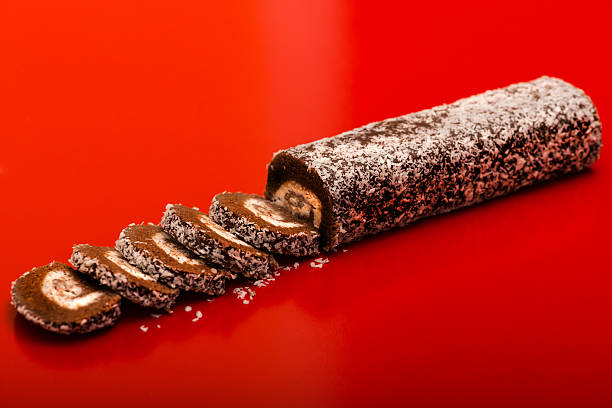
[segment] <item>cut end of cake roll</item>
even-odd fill
[[[268,176],[264,195],[266,199],[287,210],[294,216],[311,223],[318,231],[320,235],[320,247],[326,251],[340,244],[336,240],[340,226],[333,217],[332,203],[328,189],[317,172],[312,170],[305,161],[293,156],[284,150],[275,154],[272,160],[268,165]]]
[[[234,193],[225,192],[214,196],[209,212],[210,216],[215,222],[253,246],[272,253],[296,256],[316,255],[319,251],[319,233],[310,221],[305,220],[294,215],[288,210],[256,194]]]
[[[121,296],[105,288],[99,286],[67,265],[57,262],[53,262],[47,265],[35,268],[23,275],[12,283],[11,296],[11,301],[17,312],[27,320],[49,331],[61,334],[86,333],[114,325],[120,316]]]

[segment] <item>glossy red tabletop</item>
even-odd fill
[[[494,2],[274,1],[161,2],[8,0],[0,5],[0,210],[1,236],[0,404],[4,406],[141,406],[340,407],[344,406],[483,407],[612,407],[612,165],[607,139],[612,114],[611,9],[603,2],[514,1],[502,7]],[[65,337],[46,333],[17,316],[9,302],[10,282],[34,266],[67,260],[75,243],[111,245],[129,222],[159,222],[167,202],[208,208],[213,195],[224,190],[263,193],[267,163],[276,150],[338,133],[366,123],[430,107],[544,74],[562,78],[585,90],[598,107],[604,127],[602,158],[589,171],[342,247],[320,268],[311,268],[309,258],[275,278],[246,304],[232,290],[246,282],[232,283],[227,294],[210,302],[198,295],[182,295],[173,314],[154,318],[149,311],[124,302],[124,315],[114,328],[89,336]],[[204,316],[193,322],[197,310]]]

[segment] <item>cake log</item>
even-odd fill
[[[409,223],[420,218],[446,212],[512,192],[519,188],[585,169],[598,159],[601,146],[601,125],[596,109],[591,100],[583,91],[559,79],[544,77],[487,92],[430,109],[374,123],[337,135],[277,152],[269,164],[265,197],[314,223],[319,228],[323,248],[328,250],[341,244]]]

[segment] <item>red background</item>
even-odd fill
[[[115,328],[96,335],[69,339],[47,334],[18,318],[9,303],[9,283],[31,267],[69,258],[72,243],[113,244],[121,229],[131,222],[158,221],[167,202],[208,207],[213,194],[224,190],[262,193],[269,159],[275,150],[338,133],[369,122],[434,106],[489,89],[545,75],[558,76],[586,90],[598,107],[604,127],[604,143],[612,111],[610,9],[602,2],[514,1],[502,6],[491,2],[433,2],[273,1],[163,2],[11,0],[0,5],[0,222],[2,226],[0,268],[4,300],[0,305],[0,400],[4,406],[69,406],[86,400],[88,406],[158,406],[170,404],[205,406],[538,406],[612,406],[611,162],[607,147],[590,171],[346,246],[347,252],[336,252],[322,269],[311,269],[305,261],[297,270],[285,271],[246,306],[231,293],[210,303],[193,295],[182,297],[173,315],[154,319],[145,310],[126,304],[124,316]],[[199,322],[190,321],[197,309],[205,315]]]

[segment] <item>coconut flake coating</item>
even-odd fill
[[[117,250],[133,265],[137,266],[145,273],[152,276],[158,281],[173,288],[204,293],[215,296],[224,294],[226,278],[230,276],[229,272],[206,264],[203,260],[169,236],[161,227],[153,225],[131,225],[124,229],[116,243]],[[170,251],[176,253],[175,259],[168,252]],[[164,247],[159,246],[161,240]]]
[[[13,282],[11,288],[11,303],[19,314],[29,321],[49,331],[61,334],[87,333],[114,325],[120,316],[121,297],[108,289],[95,285],[93,281],[83,277],[67,265],[56,262],[32,269]],[[45,291],[45,285],[49,284],[53,285],[53,289],[65,295],[65,301],[74,302],[74,307],[65,307]],[[54,272],[58,273],[56,277],[51,278],[51,282],[47,281]],[[87,298],[91,300],[80,304],[79,301]]]
[[[326,249],[398,226],[403,226],[419,218],[441,213],[503,195],[529,185],[585,169],[598,159],[601,146],[601,124],[593,103],[583,91],[559,79],[543,77],[532,81],[516,84],[422,111],[370,124],[338,135],[277,152],[268,166],[266,198],[282,203],[274,194],[283,183],[294,180],[312,190],[322,202],[321,243]]]
[[[180,292],[176,289],[170,288],[154,280],[142,280],[127,273],[118,265],[107,258],[106,254],[112,252],[123,259],[118,251],[109,247],[100,247],[83,244],[74,246],[70,262],[77,270],[90,276],[101,284],[110,288],[125,298],[142,306],[169,310],[173,307]]]
[[[222,193],[214,196],[209,212],[211,218],[220,225],[253,246],[273,253],[297,256],[305,256],[317,254],[319,250],[319,234],[311,224],[299,219],[283,208],[255,194],[233,193]],[[247,202],[259,202],[278,214],[277,217],[281,219],[280,223],[273,219],[266,220],[249,209]]]
[[[207,260],[229,270],[238,272],[247,277],[262,278],[278,268],[278,264],[272,256],[253,247],[227,231],[213,221],[205,214],[195,209],[176,204],[168,204],[160,224],[165,231],[183,245]]]

